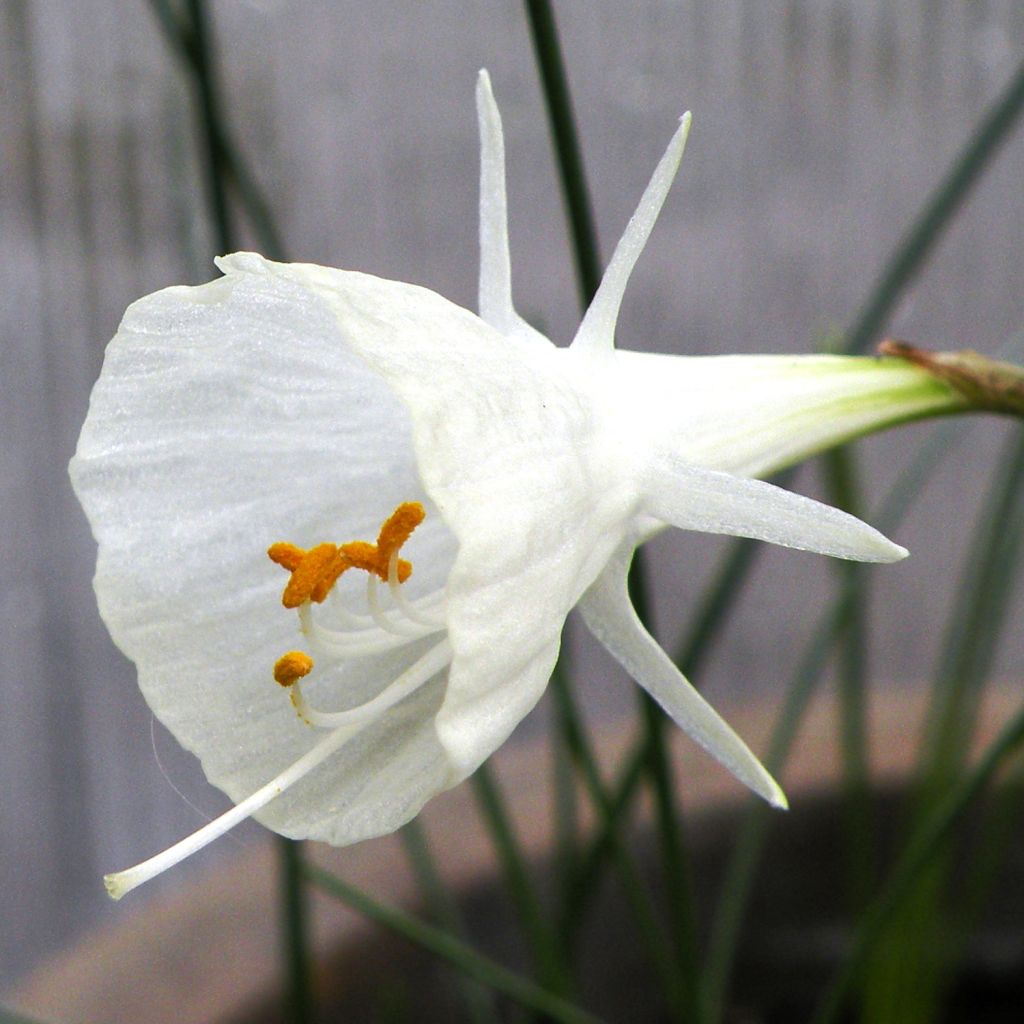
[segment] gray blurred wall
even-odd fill
[[[93,925],[145,907],[145,893],[116,908],[101,894],[100,875],[150,854],[198,825],[198,817],[164,777],[210,814],[225,805],[151,718],[98,617],[90,588],[94,546],[65,474],[104,348],[128,302],[158,286],[212,277],[211,240],[195,158],[189,95],[143,0],[3,0],[0,4],[0,212],[4,258],[0,259],[0,514],[5,542],[0,567],[0,982],[10,980]],[[847,323],[913,215],[1024,53],[1024,6],[1015,0],[681,0],[557,4],[602,248],[607,256],[684,108],[696,117],[682,173],[632,284],[619,327],[623,346],[690,353],[811,351],[829,330]],[[214,4],[233,130],[277,212],[291,256],[422,283],[469,307],[475,298],[477,145],[472,93],[476,69],[488,66],[506,121],[515,285],[520,308],[562,341],[571,336],[578,314],[563,215],[530,44],[519,4],[491,2],[366,3],[219,0]],[[1024,326],[1024,137],[1007,145],[891,324],[892,332],[928,345],[995,350]],[[875,575],[873,666],[880,685],[913,684],[928,673],[971,521],[1006,424],[964,421],[959,447],[898,536],[917,556]],[[722,650],[700,677],[713,699],[779,691],[829,580],[831,566],[808,556],[767,552]],[[720,545],[706,538],[665,537],[653,543],[661,634],[675,637]],[[892,482],[928,431],[918,426],[862,444],[870,497]],[[585,648],[587,706],[605,717],[631,708],[629,685],[602,658]],[[1018,625],[997,668],[1006,679],[1024,675],[1024,645]],[[194,864],[152,886],[182,886]]]

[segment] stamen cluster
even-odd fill
[[[302,631],[314,649],[334,659],[352,658],[391,650],[444,630],[443,591],[414,603],[407,600],[400,587],[412,574],[412,563],[398,556],[402,546],[426,516],[422,504],[407,501],[398,506],[381,527],[375,544],[357,540],[340,545],[324,543],[305,550],[287,542],[274,543],[268,550],[270,559],[291,573],[281,598],[284,606],[298,611]],[[323,712],[312,707],[304,697],[298,682],[312,671],[314,660],[303,651],[291,651],[282,656],[274,666],[274,679],[289,690],[292,702],[301,717],[310,725],[333,726],[342,712]],[[354,614],[332,601],[332,613],[343,628],[332,628],[314,620],[311,604],[322,604],[332,593],[337,580],[350,568],[367,572],[366,598],[370,616]],[[383,608],[378,593],[378,579],[388,584],[392,607]]]
[[[287,542],[278,542],[271,545],[267,552],[270,559],[290,572],[290,578],[281,597],[285,608],[296,608],[308,601],[322,603],[342,574],[352,567],[377,575],[384,582],[388,581],[390,561],[425,517],[425,511],[419,502],[401,503],[383,525],[375,545],[361,541],[350,542],[339,546],[324,542],[307,551]],[[412,564],[403,559],[397,559],[397,580],[403,584],[411,575]]]

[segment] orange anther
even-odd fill
[[[291,576],[282,596],[282,603],[289,608],[295,608],[307,601],[323,602],[342,573],[353,567],[376,575],[384,582],[388,581],[390,560],[425,517],[425,511],[419,502],[405,502],[398,506],[381,527],[376,544],[360,541],[349,542],[340,546],[324,543],[306,551],[290,543],[278,542],[271,545],[267,552],[272,561],[289,571]],[[399,582],[405,582],[412,573],[412,563],[398,558],[396,570]]]
[[[305,553],[300,563],[294,570],[282,596],[282,604],[288,608],[296,608],[311,599],[313,591],[324,574],[336,561],[338,550],[335,545],[326,543],[318,545]]]
[[[308,655],[300,651],[291,651],[282,656],[275,664],[273,671],[274,679],[284,687],[290,687],[310,672],[313,667],[313,661]]]
[[[419,502],[405,502],[398,506],[382,526],[377,539],[377,544],[382,560],[386,564],[394,552],[398,551],[425,517],[425,511]]]
[[[271,560],[290,572],[294,572],[299,566],[306,553],[304,550],[292,544],[284,542],[278,542],[273,544],[268,548],[267,553]]]
[[[340,548],[332,560],[325,565],[310,594],[310,600],[317,603],[323,602],[340,576],[349,568],[354,567],[352,562]]]

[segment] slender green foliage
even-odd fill
[[[276,837],[279,859],[282,958],[286,968],[288,1020],[293,1024],[307,1024],[313,1020],[313,1005],[308,928],[308,906],[301,872],[303,855],[300,843],[281,837]]]
[[[567,1024],[596,1024],[598,1018],[480,954],[450,934],[427,924],[397,908],[377,900],[334,875],[307,862],[304,866],[305,878],[315,886],[360,913],[451,964],[465,975],[507,996],[527,1008],[546,1015],[553,1020]]]
[[[866,351],[877,338],[902,295],[924,265],[962,205],[1016,125],[1024,107],[1024,61],[1017,68],[1001,96],[991,105],[970,138],[921,210],[904,237],[882,269],[875,285],[847,333],[844,347],[849,353]]]
[[[426,833],[418,819],[412,819],[398,832],[428,911],[438,926],[465,942],[467,931],[461,912],[437,868]],[[456,978],[467,1018],[472,1024],[492,1024],[498,1020],[497,1013],[492,994],[487,988],[457,972]]]
[[[847,994],[886,924],[899,909],[905,899],[915,891],[918,881],[932,859],[944,850],[951,831],[988,785],[999,768],[1024,745],[1024,709],[1021,709],[1003,729],[997,738],[987,749],[976,765],[963,775],[931,810],[922,825],[916,830],[885,885],[872,902],[855,938],[854,943],[839,972],[823,996],[814,1019],[814,1024],[829,1024],[837,1018]]]
[[[983,691],[987,684],[1010,601],[1024,542],[1024,434],[1012,437],[995,471],[994,481],[978,522],[936,667],[928,727],[922,749],[920,778],[909,824],[911,837],[962,775]],[[864,991],[865,1015],[874,1020],[913,1024],[933,1020],[953,976],[954,951],[963,947],[952,927],[949,886],[956,849],[950,844],[934,854],[887,930],[880,936],[869,959]]]
[[[752,798],[724,872],[719,899],[713,916],[710,944],[704,972],[705,985],[704,1005],[708,1020],[718,1020],[730,979],[739,942],[740,931],[770,827],[778,816],[760,801]],[[842,634],[855,595],[850,591],[848,581],[842,580],[838,595],[823,613],[812,633],[790,684],[770,741],[765,764],[775,774],[780,775],[787,761],[801,721],[823,673],[837,637]],[[907,514],[923,485],[955,449],[959,439],[954,429],[947,426],[935,431],[882,503],[879,512],[871,517],[884,532],[893,532]]]
[[[564,995],[571,989],[571,983],[562,948],[550,923],[532,880],[526,858],[516,835],[499,786],[486,762],[472,776],[470,782],[476,796],[483,820],[492,838],[509,894],[518,915],[538,974],[548,989]]]
[[[559,891],[566,891],[580,872],[579,854],[581,837],[580,806],[574,763],[565,743],[556,738],[550,745],[551,772],[554,806],[554,857]],[[557,708],[552,708],[551,721],[553,727],[560,728],[561,715]],[[555,670],[566,660],[560,657]]]
[[[566,204],[581,307],[586,308],[596,292],[601,280],[601,262],[588,186],[577,135],[568,82],[552,6],[548,0],[526,0],[525,8],[537,65],[540,74],[559,171],[559,177]]]
[[[198,114],[197,125],[203,139],[202,152],[210,213],[215,231],[216,243],[220,252],[231,252],[237,248],[234,218],[229,208],[226,183],[227,169],[224,152],[220,142],[223,135],[224,120],[219,88],[217,60],[212,24],[208,16],[204,0],[187,0],[186,6],[194,54],[190,72],[197,97]]]
[[[672,949],[664,933],[642,875],[630,852],[620,829],[609,829],[607,833],[610,857],[641,938],[647,947],[655,973],[660,977],[670,1009],[678,1016],[684,1012],[684,993],[680,984],[681,979]],[[567,730],[564,739],[576,761],[585,787],[600,819],[607,817],[612,813],[607,792],[601,782],[596,764],[588,757],[586,739],[577,716],[565,711],[561,718]],[[587,903],[592,896],[595,875],[588,873],[576,877],[563,895],[560,933],[567,946],[572,947],[582,925]],[[566,688],[552,687],[556,702],[564,701],[568,692]]]
[[[204,56],[209,49],[209,27],[197,34],[189,16],[184,12],[176,12],[169,0],[150,0],[150,5],[173,54],[179,61],[208,120],[201,132],[208,150],[203,162],[214,164],[217,169],[219,185],[208,184],[208,190],[219,189],[220,195],[209,199],[215,207],[211,215],[211,224],[218,225],[221,210],[230,219],[229,188],[236,193],[240,207],[246,214],[264,254],[271,259],[285,260],[285,248],[271,209],[259,185],[232,139],[226,123],[222,117],[219,89]],[[235,234],[235,226],[230,226],[227,235],[221,237],[220,241]],[[221,252],[230,251],[218,242]],[[204,100],[202,81],[208,94]]]
[[[869,632],[866,617],[866,588],[868,576],[857,562],[840,562],[837,567],[849,596],[849,607],[842,634],[837,638],[837,662],[839,689],[839,718],[843,800],[844,864],[848,906],[851,912],[859,912],[865,904],[873,884],[874,858],[867,720]],[[828,452],[822,460],[830,503],[858,516],[864,515],[857,477],[855,457],[849,447]]]

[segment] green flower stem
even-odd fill
[[[813,1020],[813,1024],[828,1024],[836,1019],[855,979],[883,930],[906,898],[915,891],[917,881],[936,854],[944,848],[952,830],[962,815],[981,794],[1002,764],[1024,744],[1024,708],[1010,721],[972,769],[958,780],[931,811],[921,827],[917,829],[883,889],[872,903],[856,935],[853,946],[838,973],[823,996]]]
[[[655,803],[656,834],[662,860],[666,890],[666,909],[675,951],[675,963],[678,982],[673,981],[671,991],[682,990],[676,999],[682,1002],[679,1019],[685,1021],[699,1020],[700,994],[698,967],[698,954],[693,905],[693,878],[681,817],[678,812],[670,760],[665,739],[663,712],[645,692],[638,697],[647,738],[647,769],[652,778]]]
[[[844,631],[838,639],[839,724],[843,777],[844,854],[848,904],[851,912],[859,913],[866,904],[873,886],[874,858],[867,717],[868,692],[867,653],[869,649],[865,602],[867,577],[859,563],[842,562],[836,567],[850,596]],[[848,448],[832,450],[821,460],[825,471],[827,496],[830,503],[858,517],[864,514],[854,456]]]
[[[553,10],[549,0],[525,0],[525,8],[537,65],[540,72],[571,234],[581,308],[585,310],[596,292],[601,280],[602,269],[587,182],[575,126],[575,120]]]
[[[218,77],[216,50],[213,35],[213,27],[208,18],[204,0],[186,0],[194,49],[191,79],[197,95],[199,129],[203,137],[203,155],[209,206],[218,247],[221,252],[231,252],[237,248],[234,220],[228,205],[225,161],[220,141],[223,119]]]
[[[206,80],[210,96],[205,100],[199,99],[207,120],[202,129],[209,155],[204,159],[214,162],[219,178],[221,195],[214,201],[217,209],[229,211],[227,187],[231,187],[237,195],[241,207],[246,213],[264,254],[271,259],[285,260],[285,249],[268,202],[233,141],[222,117],[219,95],[215,80],[211,78],[206,58],[209,48],[208,29],[197,34],[192,25],[178,16],[168,0],[150,0],[150,6],[171,49],[193,86],[194,92],[199,95],[199,81]],[[229,229],[219,240],[232,241],[233,231]],[[221,253],[231,251],[232,246],[219,245]],[[214,211],[212,223],[217,224],[219,216]]]
[[[547,990],[567,995],[572,985],[562,949],[550,924],[532,881],[499,787],[486,762],[471,777],[470,781],[478,802],[482,817],[491,835],[513,904],[519,917],[538,975]]]
[[[465,975],[509,997],[522,1006],[565,1024],[600,1024],[598,1018],[480,954],[453,936],[413,917],[393,906],[380,902],[328,872],[307,862],[304,866],[304,876],[310,883],[363,915],[449,963]]]
[[[573,761],[564,742],[551,742],[551,772],[554,803],[555,863],[560,892],[566,892],[580,871],[579,857],[580,837],[580,810],[576,776]],[[556,708],[552,708],[551,720],[554,728],[561,728],[561,712]],[[563,664],[563,658],[556,663],[556,672]]]
[[[287,990],[287,1020],[293,1024],[307,1024],[314,1019],[310,969],[310,955],[307,923],[308,917],[307,895],[302,880],[302,848],[300,843],[281,837],[276,837],[279,859],[281,923],[284,962],[286,966]]]
[[[465,941],[466,929],[458,905],[452,898],[437,868],[424,830],[418,819],[412,819],[398,833],[428,911],[437,924],[448,933]],[[474,1024],[497,1024],[498,1018],[490,990],[471,979],[459,974],[458,979],[460,992],[468,1020]]]
[[[877,338],[903,293],[926,262],[943,233],[976,183],[1014,127],[1024,107],[1024,62],[1022,62],[999,98],[991,105],[966,145],[957,157],[881,271],[869,298],[846,335],[845,350],[849,352],[865,352]]]

